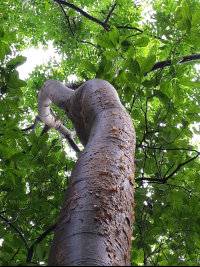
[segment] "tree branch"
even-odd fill
[[[137,147],[149,148],[148,149],[156,150],[160,150],[173,151],[180,151],[178,150],[183,151],[187,151],[191,152],[200,153],[200,152],[199,152],[196,150],[184,148],[165,148],[159,147],[161,148],[151,147],[142,145]]]
[[[199,152],[196,156],[185,162],[178,165],[178,167],[168,176],[164,179],[166,181],[172,177],[176,172],[178,172],[179,169],[185,165],[189,163],[199,157],[200,153]]]
[[[6,213],[6,211],[2,211],[1,210],[0,215]]]
[[[9,224],[10,226],[11,227],[19,234],[25,245],[28,251],[30,248],[26,240],[23,235],[19,230],[19,229],[14,226],[11,222],[1,215],[0,214],[0,218]]]
[[[72,29],[69,17],[65,11],[63,7],[59,2],[58,4],[60,7],[64,15],[67,20],[69,28],[74,38],[75,38],[75,35]]]
[[[31,263],[32,260],[34,255],[34,247],[37,243],[38,244],[43,241],[44,238],[48,235],[54,230],[55,230],[55,229],[57,225],[57,223],[53,225],[41,235],[38,238],[34,244],[29,248],[27,257],[26,261],[28,264]]]
[[[33,125],[25,129],[20,130],[23,131],[21,132],[32,130],[35,132],[39,122],[41,122],[41,121],[38,115],[37,115],[35,119],[35,121]]]
[[[97,48],[102,51],[102,50],[97,47],[97,46],[90,42],[84,41],[77,39],[71,25],[69,17],[65,11],[62,5],[58,3],[57,3],[60,7],[64,15],[67,20],[68,25],[71,32],[76,41],[81,43],[88,44],[89,44]]]
[[[135,179],[135,182],[147,181],[148,182],[157,183],[166,184],[168,179],[169,179],[176,173],[180,170],[180,168],[194,160],[200,156],[200,154],[199,152],[196,156],[185,162],[178,165],[178,166],[169,176],[165,177],[162,179],[146,178],[141,178]],[[168,173],[167,171],[166,175]]]
[[[139,31],[141,33],[143,33],[143,31],[135,27],[127,26],[116,26],[117,29],[131,29]]]
[[[44,124],[45,124],[45,128],[43,130],[42,134],[47,131],[53,128],[56,130],[65,137],[70,145],[75,151],[76,152],[80,152],[80,150],[73,139],[72,136],[71,132],[63,125],[59,117],[51,114],[50,112],[51,108],[50,107],[52,102],[56,105],[61,109],[65,111],[66,111],[66,104],[70,99],[74,93],[74,91],[66,87],[60,82],[52,80],[46,82],[39,92],[37,97],[38,101],[38,111],[39,117]]]
[[[172,61],[170,60],[165,60],[167,61],[162,61],[155,63],[154,67],[149,72],[145,74],[145,76],[149,73],[150,73],[159,69],[164,69],[162,68],[168,67],[172,65]],[[194,61],[199,60],[200,60],[200,54],[193,54],[195,55],[191,55],[180,57],[182,58],[178,63],[180,64]]]
[[[110,31],[108,30],[109,26],[107,24],[92,16],[87,13],[78,7],[73,4],[66,2],[62,0],[52,0],[55,2],[59,4],[61,4],[65,6],[67,6],[75,10],[81,14],[88,19],[98,24],[103,27],[106,31]]]
[[[20,248],[18,248],[18,249],[11,259],[9,260],[12,261],[13,261],[15,257],[19,252]]]
[[[88,19],[98,24],[103,27],[106,31],[109,31],[110,25],[109,25],[106,23],[90,15],[78,7],[73,4],[66,2],[62,0],[52,0],[55,2],[59,4],[59,5],[63,5],[71,8],[75,10],[81,14]],[[141,33],[143,33],[143,31],[135,27],[123,26],[116,26],[116,28],[121,29],[131,29],[139,31]]]
[[[155,183],[153,182],[158,183],[165,184],[166,183],[165,179],[161,179],[151,178],[144,178],[146,177],[142,178],[135,179],[135,182],[140,182],[145,181],[152,182]]]
[[[115,3],[112,8],[107,17],[104,23],[107,24],[111,16],[114,11],[115,7],[116,9],[117,4]]]

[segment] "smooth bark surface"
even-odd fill
[[[95,79],[87,82],[73,92],[67,87],[62,101],[58,100],[52,101],[63,108],[76,129],[77,134],[81,142],[85,147],[78,160],[74,168],[69,185],[67,189],[62,209],[51,249],[49,260],[49,266],[103,266],[130,265],[130,256],[132,229],[134,218],[133,205],[134,207],[134,164],[135,142],[135,133],[131,118],[126,112],[124,108],[121,104],[116,90],[107,82],[99,79]],[[55,88],[55,95],[59,91],[58,87],[65,88],[59,82],[53,81],[48,81],[42,88],[43,91],[47,86],[51,89],[51,82]],[[55,99],[53,91],[49,95]]]

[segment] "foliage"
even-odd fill
[[[12,226],[16,227],[30,246],[51,226],[57,222],[60,209],[70,173],[76,159],[65,152],[61,142],[55,132],[39,137],[39,132],[23,135],[19,129],[32,122],[33,114],[37,115],[37,91],[47,79],[51,78],[67,82],[67,77],[71,74],[76,74],[79,81],[95,78],[101,78],[110,82],[117,90],[123,104],[132,118],[137,132],[136,169],[135,215],[136,219],[133,234],[134,238],[131,256],[133,266],[143,265],[184,266],[198,266],[200,257],[200,244],[199,240],[200,228],[200,167],[198,147],[192,143],[193,133],[190,126],[200,122],[200,93],[199,71],[194,67],[194,62],[179,64],[182,56],[200,53],[200,20],[199,16],[200,4],[195,0],[186,1],[158,0],[149,1],[152,9],[150,21],[142,21],[142,7],[138,2],[129,0],[119,0],[108,22],[110,27],[108,31],[98,24],[81,15],[69,7],[64,7],[69,18],[71,29],[59,5],[50,1],[28,1],[22,10],[23,1],[5,0],[0,5],[0,78],[1,97],[0,108],[0,174],[0,236],[4,241],[0,250],[0,265],[26,265],[27,247],[22,237]],[[64,57],[60,65],[52,63],[38,67],[31,75],[26,84],[18,78],[17,67],[26,60],[19,54],[28,44],[36,46],[41,43],[46,47],[49,40],[53,40],[55,48]],[[105,21],[115,1],[107,0],[92,2],[88,0],[69,1],[101,21]],[[47,261],[52,235],[49,235],[40,243],[35,246],[33,264]],[[172,63],[170,67],[150,72],[156,62],[170,59]],[[56,109],[57,113],[63,118],[67,127],[72,128],[71,122],[65,120],[63,113]],[[2,217],[9,219],[9,225]]]

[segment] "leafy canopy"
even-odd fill
[[[136,168],[135,217],[131,258],[133,266],[151,265],[170,266],[198,266],[200,258],[200,243],[199,239],[200,229],[200,174],[199,149],[192,141],[194,134],[190,126],[200,122],[200,93],[199,71],[194,67],[193,56],[185,64],[178,64],[184,56],[198,54],[200,50],[200,2],[195,0],[176,1],[172,0],[150,0],[151,20],[147,22],[142,16],[144,2],[125,0],[105,0],[97,1],[85,0],[67,1],[105,24],[100,25],[71,7],[57,4],[47,0],[40,1],[36,0],[26,2],[22,10],[23,0],[3,0],[0,5],[0,98],[0,219],[0,237],[3,242],[0,248],[0,265],[15,265],[26,266],[26,258],[28,251],[34,250],[34,257],[31,265],[44,265],[47,261],[53,234],[48,235],[42,242],[40,236],[57,222],[65,191],[76,157],[71,155],[70,150],[54,131],[39,138],[40,129],[25,136],[20,130],[33,122],[33,114],[37,116],[37,91],[48,78],[68,82],[67,77],[72,74],[76,74],[78,80],[83,81],[94,78],[101,78],[110,82],[116,89],[125,108],[131,116],[137,132]],[[23,51],[28,45],[37,47],[40,42],[46,48],[49,40],[53,40],[55,50],[63,56],[61,64],[51,60],[46,65],[38,66],[25,82],[19,79],[17,67],[25,62]],[[170,60],[168,67],[151,71],[156,62]],[[60,110],[54,108],[70,130],[72,125]],[[196,135],[200,133],[195,129]]]

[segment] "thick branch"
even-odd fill
[[[172,61],[170,60],[165,60],[167,61],[163,61],[157,62],[151,70],[150,72],[146,73],[146,76],[147,74],[159,69],[164,69],[162,68],[168,67],[172,65]],[[195,55],[191,55],[180,57],[182,58],[178,63],[180,64],[194,61],[199,60],[200,60],[200,54],[193,54]]]
[[[50,107],[52,102],[61,109],[65,111],[66,111],[67,107],[67,101],[69,104],[71,98],[74,93],[74,91],[66,87],[60,82],[52,80],[48,81],[47,81],[41,89],[37,96],[38,100],[38,111],[39,117],[43,123],[44,123],[46,128],[43,129],[44,132],[53,128],[56,130],[65,137],[68,141],[70,145],[76,152],[80,152],[80,150],[74,141],[71,133],[61,122],[59,117],[51,115],[50,111]]]
[[[75,83],[69,83],[64,85],[69,88],[74,90],[78,88],[83,84],[86,82],[79,82]]]
[[[11,222],[1,215],[0,214],[0,218],[9,224],[10,226],[11,227],[19,234],[25,245],[28,251],[30,248],[26,240],[23,235],[19,230],[19,229],[14,226]]]
[[[109,31],[110,25],[109,25],[106,23],[90,15],[78,7],[73,4],[66,2],[62,0],[54,0],[54,2],[59,3],[57,4],[67,6],[75,10],[81,14],[88,19],[98,24],[103,27],[106,31]],[[141,33],[143,33],[143,31],[135,27],[123,26],[116,26],[116,28],[121,29],[131,29],[139,31]],[[113,13],[114,9],[113,8],[113,11],[111,10]]]

